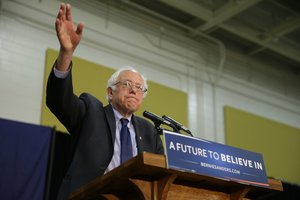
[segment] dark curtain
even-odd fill
[[[48,199],[51,200],[55,200],[57,196],[60,185],[61,182],[66,173],[72,158],[73,154],[74,143],[70,135],[69,134],[57,131],[54,135],[53,143],[52,148],[52,160],[50,164],[51,165],[50,167],[51,171],[49,175],[49,192]]]

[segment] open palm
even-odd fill
[[[75,49],[79,43],[81,39],[84,25],[81,23],[79,23],[76,29],[72,19],[71,11],[71,7],[69,4],[65,5],[66,4],[61,4],[59,12],[57,16],[55,24],[57,36],[61,46],[61,50],[68,52],[74,52]]]

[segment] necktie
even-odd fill
[[[122,126],[120,134],[121,142],[121,164],[125,162],[133,156],[132,153],[132,144],[131,140],[130,133],[127,126],[128,122],[129,122],[128,119],[121,118],[123,119],[119,120],[121,121]]]

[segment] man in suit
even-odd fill
[[[72,81],[72,55],[81,39],[84,26],[81,22],[75,27],[72,21],[71,8],[70,4],[61,4],[56,20],[55,24],[57,36],[60,44],[60,49],[58,57],[50,74],[47,85],[47,93],[46,102],[48,107],[65,126],[75,142],[75,146],[72,160],[60,187],[58,195],[58,199],[67,199],[68,195],[79,187],[115,168],[127,160],[143,151],[161,154],[164,152],[161,140],[154,126],[146,120],[136,116],[133,113],[138,110],[147,93],[147,84],[145,79],[142,75],[132,68],[126,68],[119,70],[109,79],[106,94],[109,104],[103,107],[103,103],[91,95],[86,93],[81,94],[78,98],[73,92]],[[127,140],[122,137],[127,134]],[[123,141],[126,140],[127,144]]]

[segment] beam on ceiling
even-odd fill
[[[247,33],[237,29],[224,24],[221,25],[221,28],[235,35],[237,35],[241,37],[258,45],[261,45],[270,50],[294,61],[300,63],[300,52],[298,49],[278,43],[274,44],[275,43],[268,43],[264,44],[258,37],[255,37]]]
[[[180,10],[190,14],[202,20],[206,21],[206,23],[196,29],[195,28],[196,32],[200,32],[217,27],[221,28],[231,33],[256,44],[261,48],[268,49],[293,61],[300,63],[300,52],[298,49],[288,46],[287,46],[282,43],[269,43],[262,41],[262,39],[256,36],[254,36],[244,31],[236,29],[236,27],[228,26],[225,22],[232,17],[253,6],[262,0],[250,0],[236,1],[227,4],[218,10],[214,13],[210,10],[191,0],[184,0],[186,1],[178,0],[159,0],[165,3]],[[272,30],[278,34],[282,34],[287,31],[288,33],[286,24],[281,27],[277,27],[276,29]],[[287,28],[291,30],[294,26],[291,25]],[[193,34],[193,30],[189,33]],[[201,29],[202,31],[198,30]]]
[[[299,28],[300,26],[300,16],[298,16],[290,20],[289,18],[289,20],[282,23],[270,30],[262,34],[261,45],[260,45],[257,47],[251,48],[248,53],[248,55],[253,55],[265,49],[265,44],[275,41],[280,40],[280,36],[281,37]]]
[[[179,0],[159,0],[162,2],[178,9],[182,11],[190,14],[205,21],[211,19],[213,15],[213,12],[210,10],[190,0],[183,0],[185,1]]]
[[[244,0],[242,1],[230,1],[221,8],[215,11],[212,18],[210,19],[205,23],[197,28],[198,29],[202,31],[206,31],[228,20],[238,14],[260,2],[262,0]]]
[[[234,1],[230,1],[227,3],[222,7],[214,12],[213,11],[206,8],[205,8],[198,3],[196,3],[190,0],[184,0],[186,1],[178,0],[160,0],[163,2],[167,4],[180,10],[190,14],[202,20],[207,21],[202,25],[197,28],[197,29],[201,31],[207,31],[207,30],[219,25],[232,17],[249,8],[261,1],[262,0],[252,0]]]

